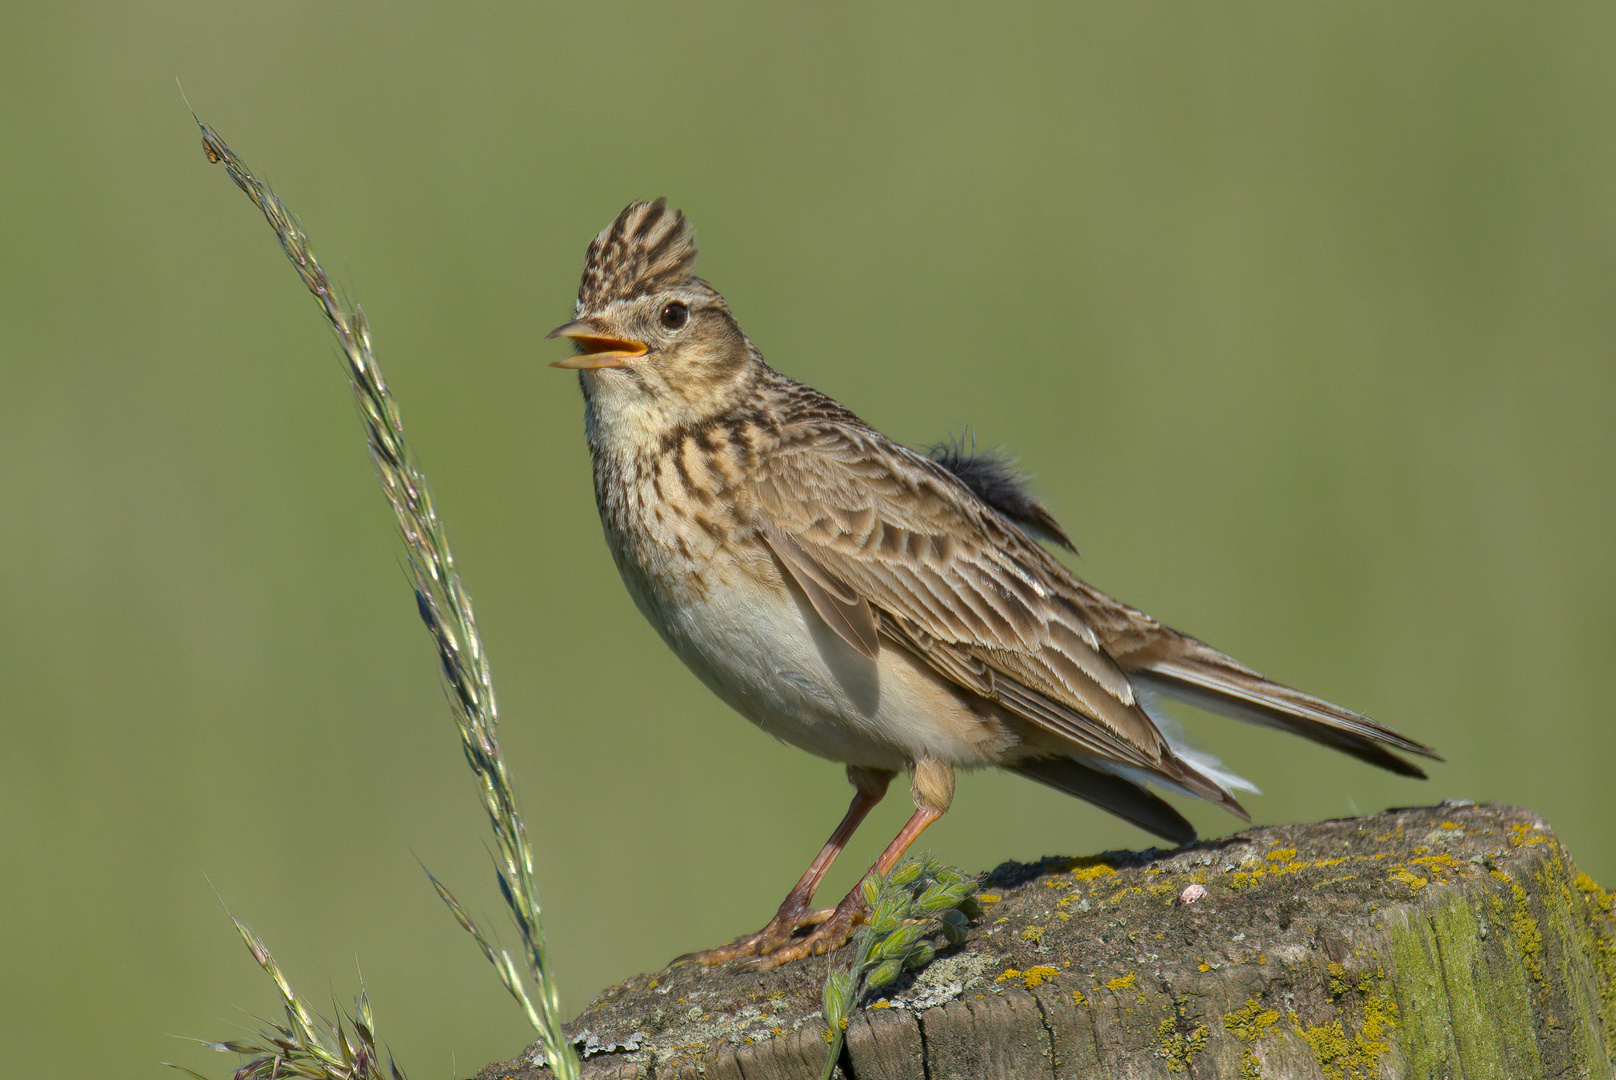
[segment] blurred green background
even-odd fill
[[[1608,4],[1097,4],[1021,7],[837,5],[795,12],[744,4],[429,5],[303,3],[0,6],[0,681],[0,1039],[8,1075],[160,1077],[165,1057],[224,1077],[235,1064],[172,1037],[228,1038],[275,1002],[209,888],[263,935],[305,994],[348,1002],[362,967],[382,1035],[416,1079],[468,1074],[530,1040],[518,1012],[422,878],[415,852],[492,925],[502,925],[480,818],[327,329],[255,210],[201,154],[175,75],[199,111],[290,202],[326,265],[371,315],[380,355],[448,525],[491,652],[507,752],[533,828],[548,929],[569,1015],[609,983],[761,925],[833,824],[849,795],[839,768],[773,742],[715,702],[644,626],[616,577],[595,521],[575,380],[543,365],[566,351],[541,335],[568,316],[586,241],[629,200],[665,194],[696,222],[712,279],[772,363],[836,396],[894,437],[920,445],[963,430],[1015,450],[1084,552],[1082,574],[1274,676],[1368,712],[1446,753],[1429,784],[1399,780],[1292,738],[1211,719],[1191,729],[1268,793],[1249,802],[1259,821],[1319,818],[1458,797],[1519,803],[1545,814],[1589,873],[1616,884],[1611,656],[1616,647],[1616,65],[1616,9]],[[1148,837],[1081,804],[1009,777],[970,775],[929,847],[961,866],[1148,844]],[[829,884],[843,890],[908,812],[902,795],[883,806]],[[1235,820],[1191,806],[1203,831],[1228,832]]]

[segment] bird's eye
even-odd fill
[[[660,320],[663,327],[671,331],[677,331],[685,326],[689,317],[689,310],[687,305],[678,301],[674,301],[665,305],[660,314]]]

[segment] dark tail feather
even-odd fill
[[[1090,768],[1070,758],[1045,758],[1024,761],[1008,766],[1009,770],[1086,801],[1176,844],[1190,843],[1196,839],[1195,827],[1168,803],[1126,779]]]
[[[1401,775],[1424,779],[1426,775],[1419,767],[1391,752],[1388,747],[1442,761],[1434,751],[1364,716],[1264,678],[1240,666],[1200,659],[1190,660],[1171,658],[1128,672],[1159,693],[1228,716],[1286,730]],[[1228,659],[1205,647],[1222,661]]]

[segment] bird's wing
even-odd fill
[[[943,675],[1071,743],[1073,753],[1138,769],[1244,814],[1230,794],[1180,759],[1138,701],[1127,676],[1108,655],[1080,607],[1068,573],[1026,535],[976,498],[959,480],[934,463],[861,426],[830,420],[797,424],[770,453],[753,484],[759,531],[828,624],[866,656],[881,647],[905,647]]]
[[[1194,826],[1169,804],[1144,788],[1122,777],[1090,768],[1071,758],[1044,758],[1020,762],[1009,767],[1014,772],[1089,802],[1154,834],[1177,844],[1193,842],[1196,838]]]

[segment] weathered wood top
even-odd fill
[[[1510,807],[1447,804],[1362,818],[1261,828],[1187,847],[1004,864],[983,879],[984,914],[963,946],[945,949],[917,976],[906,976],[853,1017],[842,1066],[858,1079],[980,1077],[1444,1077],[1609,1076],[1616,1037],[1616,923],[1610,896],[1576,869],[1543,820]],[[685,966],[636,977],[607,990],[568,1027],[584,1046],[586,1077],[812,1078],[827,1050],[820,1008],[825,961],[813,958],[760,974]],[[530,1049],[515,1060],[487,1066],[478,1080],[547,1078]]]

